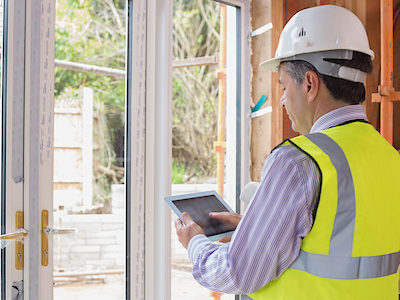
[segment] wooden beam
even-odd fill
[[[256,104],[263,94],[268,97],[267,101],[262,107],[271,106],[271,97],[272,93],[271,84],[271,72],[260,67],[259,64],[263,61],[270,58],[274,53],[270,47],[272,35],[271,31],[259,35],[251,38],[251,43],[252,53],[251,57],[252,73],[252,107]],[[252,181],[259,181],[265,160],[271,149],[271,113],[251,119],[251,171],[250,173]],[[257,1],[252,1],[250,10],[251,16],[251,24],[252,30],[259,28],[267,23],[271,21],[271,0],[259,0]]]
[[[380,76],[380,13],[379,15],[380,7],[380,0],[371,0],[366,2],[365,22],[364,24],[366,28],[367,34],[369,39],[370,47],[375,53],[375,57],[373,61],[373,69],[372,73],[367,76],[365,84],[366,90],[366,99],[364,103],[365,110],[369,121],[375,128],[379,128],[378,122],[380,109],[378,103],[372,103],[372,94],[377,92]]]
[[[393,86],[396,91],[400,91],[400,74],[399,76],[400,68],[400,54],[399,56],[400,50],[400,12],[398,12],[397,19],[393,21],[397,21],[394,24],[393,52],[394,54],[393,61]],[[396,149],[400,149],[400,103],[395,101],[394,106],[394,120],[393,145]],[[393,2],[394,9],[396,10],[395,13],[397,12],[396,8],[400,9],[400,0],[397,0]]]
[[[272,116],[272,127],[271,146],[274,147],[283,141],[284,136],[283,134],[283,130],[284,114],[286,114],[283,109],[280,105],[280,99],[282,94],[282,90],[279,84],[279,78],[277,73],[271,73],[271,94]],[[285,1],[279,0],[270,0],[270,5],[272,13],[271,17],[273,25],[271,41],[270,45],[271,47],[271,53],[274,54],[276,49],[278,45],[280,34],[284,26],[285,10]]]

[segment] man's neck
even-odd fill
[[[319,119],[319,118],[328,113],[339,108],[344,107],[350,105],[350,104],[345,102],[336,100],[332,98],[333,99],[327,99],[319,104],[314,113],[313,124]]]
[[[338,108],[327,113],[320,117],[313,125],[309,133],[313,133],[347,122],[353,120],[366,120],[367,122],[367,117],[364,109],[362,105],[347,105]]]

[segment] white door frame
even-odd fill
[[[41,240],[43,233],[41,229],[41,213],[43,209],[48,210],[49,226],[52,227],[53,211],[53,132],[54,124],[53,120],[54,86],[54,41],[55,19],[55,0],[31,0],[26,2],[26,30],[25,45],[26,49],[25,62],[25,146],[24,217],[25,228],[29,231],[28,239],[25,240],[24,281],[24,298],[32,300],[53,300],[53,251],[51,234],[49,239],[48,266],[42,266],[41,257],[42,253]]]
[[[3,162],[6,168],[2,171],[5,181],[2,187],[2,197],[4,202],[2,205],[5,209],[5,221],[5,227],[1,234],[16,232],[16,211],[23,211],[23,189],[24,185],[20,178],[17,182],[13,180],[13,174],[19,173],[18,177],[23,176],[23,132],[18,132],[19,135],[13,135],[13,130],[23,130],[23,126],[17,122],[23,122],[23,115],[21,116],[17,110],[23,108],[23,99],[24,84],[23,86],[24,66],[23,61],[25,56],[24,41],[25,25],[20,20],[16,20],[16,16],[24,17],[25,7],[24,2],[20,1],[10,1],[5,5],[3,18],[8,21],[3,31],[6,35],[6,39],[2,42],[5,49],[5,54],[3,66],[7,66],[2,75],[6,78],[2,78],[4,84],[2,109],[3,133],[2,140]],[[11,287],[14,282],[23,280],[23,270],[17,270],[15,266],[16,259],[15,250],[16,241],[12,240],[6,243],[5,254],[5,262],[2,260],[2,267],[4,266],[5,275],[4,289],[6,299],[11,299]],[[20,162],[15,166],[16,159]],[[15,33],[20,34],[20,36],[15,36]]]
[[[172,59],[172,1],[156,0],[131,1],[128,10],[128,15],[133,14],[131,35],[128,39],[128,52],[132,51],[131,55],[132,59],[128,59],[127,74],[127,87],[131,86],[131,95],[128,90],[128,106],[127,113],[131,115],[131,119],[127,123],[128,133],[131,138],[128,142],[127,164],[130,168],[129,181],[130,187],[127,187],[127,207],[131,212],[127,219],[127,224],[131,225],[128,231],[131,240],[127,248],[131,254],[128,263],[130,284],[129,299],[169,299],[170,291],[170,222],[169,209],[165,206],[163,198],[170,192],[171,131]]]
[[[171,176],[171,147],[172,73],[172,1],[156,0],[141,0],[133,12],[134,16],[147,16],[146,45],[142,44],[142,39],[132,41],[137,41],[133,64],[140,67],[142,46],[148,48],[142,53],[146,53],[146,90],[145,97],[141,94],[139,84],[144,82],[143,78],[139,78],[140,69],[136,69],[132,77],[132,85],[137,87],[133,89],[133,98],[137,99],[136,106],[132,106],[133,112],[145,112],[146,120],[140,119],[139,123],[134,124],[131,132],[132,142],[136,140],[143,143],[139,146],[143,156],[131,157],[132,166],[139,158],[139,166],[140,172],[135,171],[137,175],[132,174],[131,183],[133,192],[135,187],[142,191],[138,199],[131,195],[131,216],[142,218],[143,226],[139,232],[136,226],[131,227],[132,246],[137,249],[131,249],[131,271],[140,270],[137,274],[131,273],[131,299],[144,299],[149,300],[170,299],[170,212],[164,201],[164,196],[170,194]],[[241,47],[240,56],[241,60],[240,69],[241,82],[239,96],[242,100],[240,106],[240,115],[241,125],[238,134],[240,138],[240,169],[238,178],[240,187],[244,186],[249,180],[250,161],[249,157],[250,73],[250,5],[248,1],[242,0],[231,0],[222,3],[234,5],[240,9],[241,13],[240,27]],[[134,200],[145,206],[144,215],[138,215],[133,204]],[[144,265],[134,262],[137,255],[144,258]],[[143,26],[137,19],[135,35]],[[140,167],[140,160],[144,156],[144,163]],[[142,279],[137,282],[133,282],[137,276]],[[139,294],[139,298],[135,298],[135,292]],[[140,179],[144,180],[141,186]],[[141,236],[145,239],[143,243]]]
[[[170,231],[170,210],[165,203],[164,197],[170,194],[171,182],[172,138],[172,29],[173,1],[157,0],[149,0],[147,22],[148,26],[147,37],[148,56],[147,63],[147,89],[146,128],[146,182],[146,218],[145,247],[146,251],[145,260],[145,300],[170,299],[171,289],[170,268],[171,244]]]

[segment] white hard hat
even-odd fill
[[[352,57],[352,52],[356,51],[367,54],[373,59],[375,53],[370,49],[367,35],[364,27],[359,18],[350,11],[342,7],[331,5],[323,5],[301,10],[293,16],[285,26],[280,36],[279,43],[274,58],[262,62],[260,65],[276,72],[278,64],[282,61],[299,60],[298,55],[305,56],[304,54],[329,51],[329,58],[334,58],[343,59],[343,53],[347,53],[345,59],[349,59],[348,53],[351,53],[350,60]],[[337,57],[331,55],[337,53]],[[335,77],[340,77],[331,74],[328,74]],[[333,50],[343,50],[341,51],[331,51]],[[352,79],[344,78],[350,80]]]

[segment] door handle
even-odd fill
[[[49,239],[49,235],[50,233],[55,234],[69,234],[74,233],[78,230],[74,228],[50,228],[49,225],[49,217],[48,210],[42,210],[42,215],[41,213],[42,221],[42,237],[41,241],[42,246],[41,257],[42,266],[48,266],[49,244],[48,246]]]
[[[28,231],[24,227],[24,217],[22,211],[16,211],[16,219],[15,223],[16,231],[11,233],[8,233],[0,235],[1,247],[2,248],[6,247],[6,240],[15,240],[15,268],[18,270],[22,270],[23,266],[24,256],[24,248],[23,239],[28,235]]]
[[[53,228],[45,227],[47,228],[43,228],[43,233],[48,234],[53,233],[51,234],[62,235],[76,233],[77,231],[77,229],[75,228]]]
[[[22,228],[21,229],[17,229],[15,232],[11,233],[4,234],[0,235],[0,240],[11,240],[22,241],[24,237],[25,237],[28,235],[28,231],[26,229]]]

